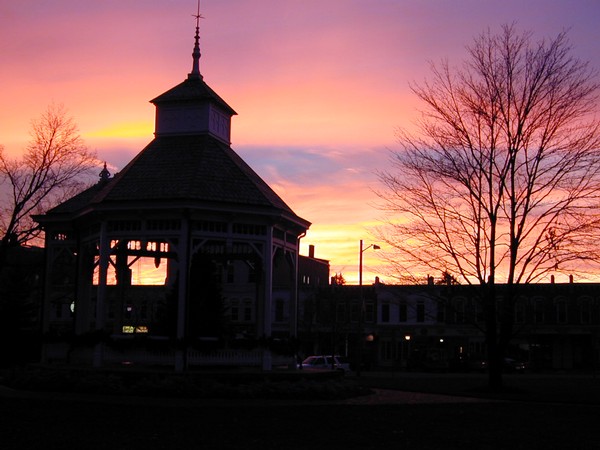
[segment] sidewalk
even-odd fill
[[[494,400],[457,396],[401,391],[376,388],[372,389],[373,394],[338,400],[329,400],[267,399],[263,398],[247,399],[193,398],[188,399],[161,397],[147,397],[120,395],[83,394],[75,393],[25,391],[15,390],[4,386],[0,386],[0,398],[15,398],[66,401],[78,401],[123,404],[185,406],[236,404],[255,404],[326,405],[388,405],[433,404],[468,403],[484,403],[497,402]]]
[[[385,389],[373,389],[374,393],[372,395],[356,397],[338,402],[350,405],[379,405],[402,404],[419,404],[462,403],[483,403],[498,402],[495,400],[457,396],[433,394],[414,392],[400,391]]]

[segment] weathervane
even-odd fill
[[[197,7],[197,13],[191,15],[196,18],[196,27],[195,42],[194,49],[192,54],[193,58],[193,65],[192,72],[188,76],[188,80],[193,78],[198,79],[202,79],[202,75],[200,73],[199,62],[201,55],[199,44],[199,20],[204,17],[200,13],[200,0],[198,0]]]
[[[198,0],[197,5],[197,12],[196,14],[192,14],[192,16],[196,18],[196,27],[198,33],[199,25],[199,19],[204,18],[200,13],[200,0]]]

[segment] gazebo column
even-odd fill
[[[95,330],[99,332],[104,331],[105,323],[105,306],[107,290],[107,275],[110,258],[110,240],[107,234],[107,224],[104,220],[101,225],[99,249],[99,275],[96,307]],[[93,367],[101,367],[103,362],[103,342],[99,341],[95,346],[93,354]]]
[[[94,263],[94,258],[89,249],[81,242],[78,246],[77,270],[78,270],[74,317],[75,328],[75,334],[80,335],[90,330],[91,289],[93,285]]]
[[[299,239],[297,249],[293,253],[291,259],[290,257],[293,266],[292,275],[291,298],[290,304],[289,319],[289,330],[290,336],[294,341],[297,337],[298,307],[298,259]]]
[[[177,252],[178,256],[178,277],[177,281],[178,285],[177,312],[176,335],[177,345],[175,357],[175,372],[183,372],[186,367],[186,356],[187,348],[182,347],[186,334],[186,323],[188,290],[188,278],[190,263],[190,252],[189,219],[183,217],[181,223],[181,227]]]
[[[47,333],[50,329],[50,315],[51,301],[49,301],[53,295],[51,277],[47,275],[44,279],[44,290],[45,296],[42,306],[43,310],[42,317],[42,332]],[[50,275],[55,259],[55,255],[57,251],[57,246],[52,238],[53,232],[46,230],[45,243],[47,256],[45,260],[45,273]],[[41,359],[44,363],[48,361],[48,348],[53,344],[44,344],[42,347]]]
[[[263,282],[264,287],[263,292],[262,327],[262,333],[265,339],[265,346],[263,347],[262,370],[267,371],[272,370],[272,355],[269,343],[272,331],[272,302],[273,280],[273,261],[276,249],[273,244],[273,229],[271,226],[267,236],[267,241],[265,247],[263,270],[264,271]]]

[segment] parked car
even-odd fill
[[[334,356],[333,365],[332,364],[331,355],[313,355],[315,356],[310,356],[303,360],[301,365],[302,369],[313,370],[336,370],[344,372],[350,372],[350,367],[349,363],[344,357],[338,356]]]
[[[508,373],[523,373],[527,370],[528,366],[526,362],[521,361],[510,358],[504,358],[503,363],[503,372]],[[468,366],[469,370],[485,372],[487,370],[488,364],[486,360],[470,360]]]
[[[522,361],[520,361],[510,358],[505,358],[503,367],[505,372],[509,372],[524,373],[527,369],[527,363]]]

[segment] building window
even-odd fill
[[[446,317],[446,305],[445,301],[438,301],[437,304],[437,322],[440,323],[445,323]]]
[[[244,303],[243,310],[243,320],[246,322],[251,322],[253,319],[253,314],[252,301],[247,299]]]
[[[464,302],[461,300],[457,300],[455,304],[455,323],[463,323],[464,321]]]
[[[256,268],[254,263],[248,263],[249,268],[248,273],[248,282],[251,283],[255,283],[257,280],[257,273]]]
[[[566,323],[567,321],[567,306],[566,302],[561,300],[557,302],[556,307],[557,322],[560,323]]]
[[[524,303],[519,302],[515,304],[515,323],[519,323],[520,324],[524,323],[525,319]]]
[[[360,309],[358,303],[353,303],[351,306],[351,321],[354,322],[358,322],[359,318],[359,313]]]
[[[589,324],[591,321],[591,314],[590,301],[588,300],[582,300],[580,304],[580,320],[582,324]]]
[[[425,306],[424,302],[420,301],[417,303],[416,312],[416,321],[420,323],[425,322]]]
[[[346,314],[346,304],[342,302],[336,305],[336,322],[339,323],[343,323],[347,321]]]
[[[381,305],[381,321],[384,323],[388,323],[390,320],[390,305],[386,303]]]
[[[392,361],[397,358],[396,357],[396,347],[395,343],[390,340],[382,340],[381,343],[381,356],[382,360],[387,361]]]
[[[122,326],[122,333],[127,334],[132,334],[137,333],[146,334],[150,331],[149,330],[147,326],[141,326],[126,325]]]
[[[543,323],[545,319],[544,308],[544,304],[543,300],[536,300],[534,306],[534,317],[535,323]]]
[[[231,321],[236,322],[239,320],[239,307],[236,302],[236,304],[231,306],[230,311],[230,313]]]
[[[399,322],[407,322],[408,314],[407,302],[401,302],[399,305],[399,313],[398,318]]]
[[[365,322],[371,323],[375,321],[375,306],[373,302],[367,302],[365,306]]]

